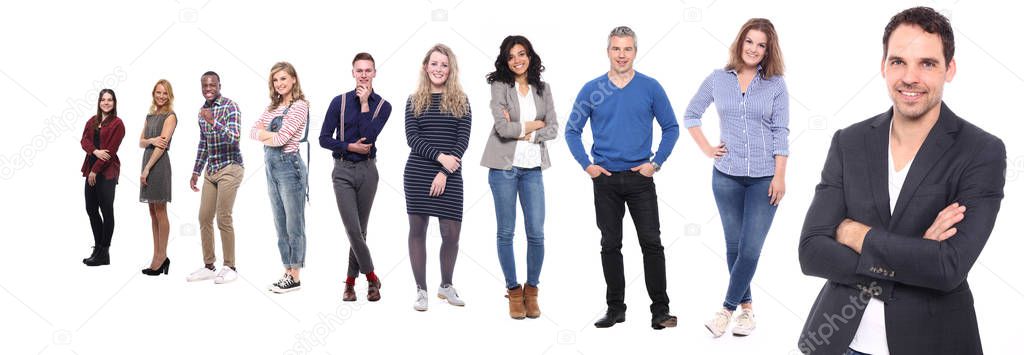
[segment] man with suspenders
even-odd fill
[[[354,289],[356,277],[361,273],[366,275],[368,283],[367,300],[379,301],[381,283],[377,277],[366,241],[367,225],[379,178],[376,166],[376,140],[391,114],[391,105],[374,92],[372,84],[376,74],[374,58],[368,53],[358,53],[353,60],[352,74],[357,86],[354,90],[335,97],[329,105],[319,138],[321,147],[331,150],[335,160],[332,175],[333,185],[340,214],[350,243],[349,260],[345,290],[343,296],[343,301],[357,301]]]

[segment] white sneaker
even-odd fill
[[[198,269],[190,274],[186,278],[188,282],[193,282],[213,279],[217,276],[214,271],[204,266]]]
[[[236,271],[230,267],[224,265],[217,274],[213,281],[217,284],[222,284],[229,283],[236,280],[239,277]]]
[[[709,320],[705,322],[705,325],[715,338],[719,337],[724,334],[725,331],[729,324],[732,313],[725,309],[721,309]]]
[[[756,323],[754,319],[754,315],[752,309],[742,309],[736,320],[737,324],[733,329],[733,336],[745,336],[750,335],[752,331],[756,328]]]
[[[417,291],[417,298],[414,304],[414,309],[422,312],[427,310],[429,305],[427,292],[421,289]]]
[[[438,292],[438,297],[445,300],[450,304],[456,306],[465,306],[465,302],[459,298],[457,292],[453,286],[449,285],[447,286],[439,287]]]

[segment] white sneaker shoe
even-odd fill
[[[742,309],[736,320],[737,324],[733,329],[733,336],[745,336],[750,335],[752,331],[756,328],[756,323],[754,319],[754,315],[752,310],[748,309]]]
[[[208,280],[216,278],[216,273],[212,270],[204,266],[200,268],[188,275],[186,279],[188,282],[192,282]]]
[[[417,291],[417,298],[414,304],[414,309],[421,312],[426,311],[428,308],[429,303],[427,293],[425,290],[421,289]]]
[[[450,304],[454,306],[465,306],[465,301],[461,300],[454,287],[450,285],[447,286],[439,287],[438,292],[438,297],[445,300]]]
[[[719,337],[723,335],[729,323],[731,318],[732,312],[725,309],[720,309],[712,318],[705,322],[705,325],[715,338]]]
[[[224,265],[217,274],[213,281],[217,284],[222,284],[229,283],[234,281],[239,277],[236,271],[230,267]]]

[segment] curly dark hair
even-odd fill
[[[888,42],[893,31],[901,25],[913,25],[918,26],[927,33],[934,34],[938,34],[941,39],[945,63],[948,67],[953,57],[955,48],[954,43],[954,34],[949,20],[943,15],[929,7],[913,7],[905,10],[893,16],[885,29],[883,37],[883,61],[888,52]]]
[[[511,50],[517,44],[521,45],[525,48],[530,61],[526,74],[528,83],[536,88],[538,95],[542,95],[545,88],[544,84],[541,80],[541,73],[545,70],[540,57],[534,50],[532,45],[528,39],[520,35],[510,35],[503,40],[500,46],[500,52],[495,61],[495,71],[487,74],[486,78],[488,85],[496,81],[512,85],[514,85],[516,75],[511,70],[508,65]]]

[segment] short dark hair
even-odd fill
[[[375,61],[373,57],[369,53],[363,52],[359,52],[361,53],[356,54],[352,61],[353,66],[355,64],[354,63],[360,60],[366,60],[370,61],[373,63],[375,68]]]
[[[212,71],[207,71],[200,77],[212,76],[216,78],[217,78],[218,82],[220,81],[220,77],[219,76],[216,72]]]
[[[901,25],[914,25],[918,26],[928,33],[933,34],[937,34],[941,39],[945,64],[949,65],[953,57],[955,49],[953,31],[948,18],[933,9],[929,7],[913,7],[905,10],[893,16],[885,29],[883,37],[883,58],[888,55],[888,42],[893,31]]]

